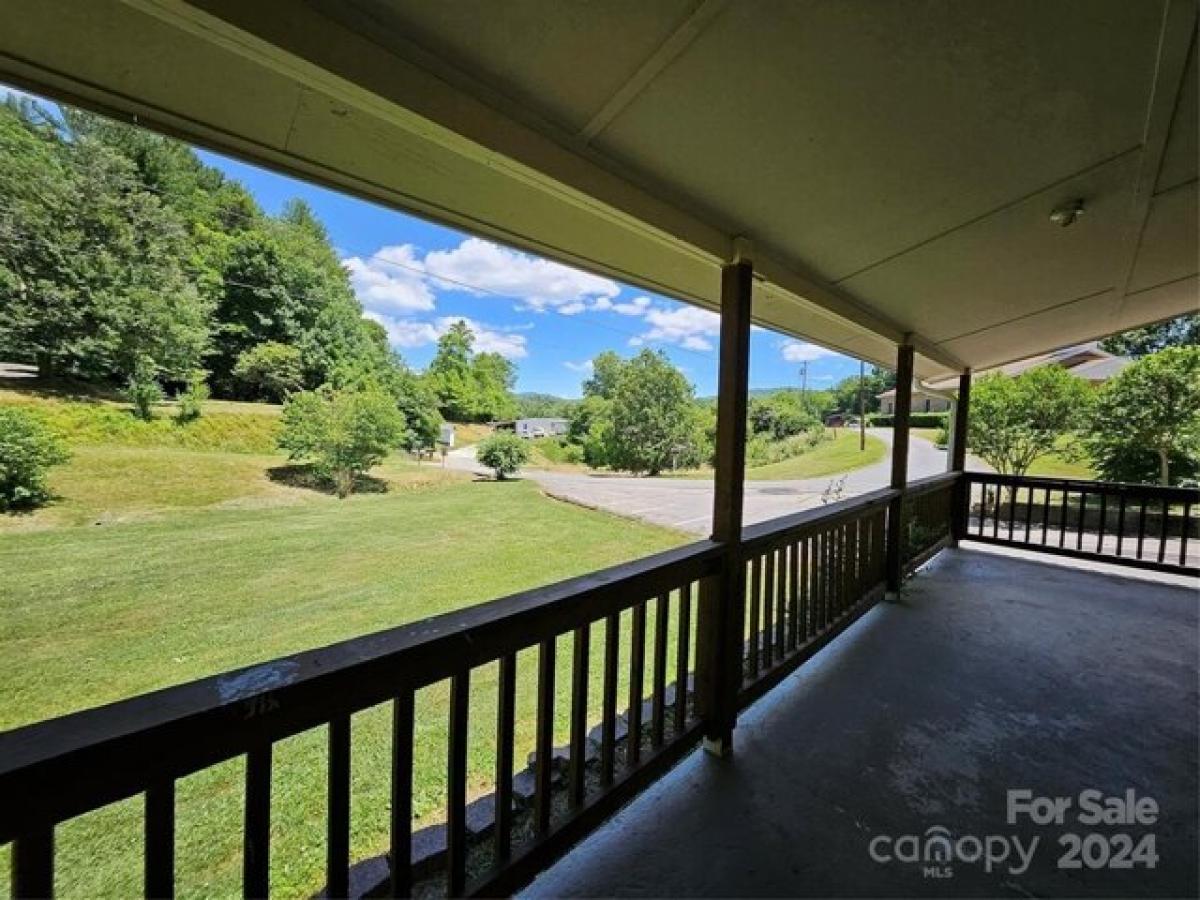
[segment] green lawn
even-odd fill
[[[866,437],[865,450],[860,450],[860,435],[856,432],[845,430],[831,440],[820,444],[812,450],[798,456],[779,462],[747,469],[745,477],[749,480],[792,480],[821,477],[850,471],[880,462],[887,456],[887,446],[880,440],[870,435]]]
[[[0,608],[0,729],[12,727],[467,606],[678,545],[686,536],[547,499],[532,482],[476,482],[431,466],[393,460],[376,471],[389,491],[340,500],[268,479],[266,469],[284,463],[281,456],[197,452],[168,448],[78,446],[72,463],[53,475],[59,500],[45,511],[0,521]],[[325,735],[320,728],[276,746],[272,820],[272,888],[282,896],[309,895],[323,884],[325,801]],[[243,762],[235,760],[185,779],[179,788],[178,863],[180,896],[234,896],[240,892],[240,826]],[[66,897],[125,897],[141,892],[141,804],[137,798],[68,822],[57,830],[58,893]],[[355,716],[352,843],[355,859],[386,849],[390,713],[380,707]],[[440,819],[444,807],[447,685],[422,690],[418,700],[414,811],[422,822]],[[474,793],[491,790],[496,696],[495,666],[472,673],[470,784]],[[519,766],[533,745],[535,655],[526,653],[519,660],[517,755]],[[557,742],[566,741],[571,639],[559,640]],[[592,721],[599,717],[601,627],[593,637]],[[8,884],[6,851],[0,854],[0,884]]]

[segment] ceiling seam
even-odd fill
[[[618,88],[584,126],[577,135],[587,144],[601,132],[666,68],[704,31],[711,22],[727,5],[728,0],[704,0],[658,46],[627,81]]]
[[[1076,171],[1064,177],[1033,190],[1028,193],[927,238],[829,282],[834,285],[839,285],[871,270],[888,263],[964,229],[970,227],[1031,200],[1042,194],[1096,171],[1139,151],[1143,145],[1138,144]]]
[[[986,326],[939,340],[936,344],[941,345],[969,337],[973,337],[983,333],[1017,323],[1050,312],[1113,292],[1116,288],[1111,286],[1072,298],[1068,300],[1005,320],[994,322]]]

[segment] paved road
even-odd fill
[[[703,535],[710,532],[713,489],[712,480],[698,479],[634,477],[599,473],[593,474],[527,469],[523,475],[538,482],[548,494],[576,503],[692,533]],[[749,524],[774,518],[821,504],[822,495],[839,475],[818,478],[784,481],[747,481],[745,497],[745,522]],[[930,442],[914,435],[909,442],[909,480],[940,473],[946,470],[946,452],[938,449]],[[889,484],[891,460],[889,456],[885,461],[845,474],[844,496],[855,496]],[[451,451],[447,464],[463,470],[486,472],[475,460],[473,447]],[[891,449],[892,429],[868,429],[869,433],[882,440]]]

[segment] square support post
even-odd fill
[[[907,485],[907,473],[912,385],[914,369],[914,348],[907,342],[898,348],[896,375],[896,389],[893,429],[891,488],[902,493],[889,504],[886,556],[887,589],[892,592],[897,591],[901,585],[904,561],[902,557],[904,492]]]
[[[752,294],[752,265],[744,260],[725,266],[722,272],[720,347],[712,540],[725,545],[720,572],[702,582],[698,610],[697,635],[697,698],[699,710],[705,721],[705,748],[716,756],[728,756],[732,750],[732,733],[736,719],[743,669],[745,582],[741,558],[749,346]]]
[[[968,368],[960,375],[958,392],[953,414],[953,425],[948,462],[948,469],[961,475],[965,469],[972,371]],[[952,543],[956,546],[966,534],[970,500],[970,491],[965,479],[960,477],[954,488],[951,528]]]

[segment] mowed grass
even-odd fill
[[[675,546],[687,540],[679,534],[549,500],[530,482],[474,482],[440,469],[394,460],[376,470],[389,491],[341,500],[270,481],[264,471],[283,462],[277,455],[203,453],[169,448],[81,446],[71,464],[55,473],[56,504],[32,517],[8,517],[0,534],[0,684],[0,729],[20,725],[424,618]],[[272,817],[272,891],[282,896],[310,895],[324,883],[326,783],[324,728],[283,740],[275,748]],[[244,762],[237,759],[184,779],[178,786],[177,864],[180,896],[237,896],[240,888]],[[64,823],[56,832],[57,892],[66,897],[126,897],[141,893],[142,807],[138,797]],[[354,716],[352,848],[355,859],[382,853],[387,845],[391,713],[382,706]],[[414,781],[416,815],[420,823],[439,820],[444,806],[448,686],[442,682],[418,695]],[[472,673],[469,775],[472,794],[492,789],[497,667],[487,666]],[[536,653],[525,652],[518,662],[517,768],[533,745]],[[556,741],[566,741],[571,646],[570,636],[558,640]],[[599,716],[599,657],[603,628],[593,628],[590,719]],[[628,660],[628,614],[622,617],[622,660]],[[0,856],[0,884],[8,885],[6,850]]]
[[[843,430],[840,434],[801,455],[780,462],[746,469],[747,480],[794,480],[827,476],[843,473],[881,462],[887,454],[887,446],[879,439],[870,435],[866,436],[865,450],[860,450],[860,436],[857,431]]]

